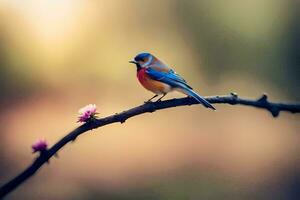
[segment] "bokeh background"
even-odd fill
[[[106,116],[138,105],[153,95],[139,85],[135,77],[136,69],[127,62],[141,51],[152,52],[173,67],[202,95],[228,94],[233,91],[244,97],[256,98],[264,92],[268,93],[272,101],[296,102],[300,100],[300,53],[299,2],[292,0],[228,0],[224,1],[180,0],[116,0],[106,1],[60,0],[0,0],[0,7],[0,167],[0,185],[6,182],[30,164],[37,155],[31,154],[30,146],[38,138],[45,138],[51,145],[77,126],[77,110],[86,104],[95,103],[98,107],[101,116]],[[33,177],[11,194],[7,199],[114,199],[118,200],[135,199],[175,200],[180,199],[228,199],[232,200],[299,199],[300,181],[299,153],[300,147],[300,116],[282,112],[276,120],[266,111],[244,106],[217,105],[217,113],[197,106],[174,108],[132,118],[122,125],[114,124],[86,133],[73,143],[66,145],[59,153],[59,159],[54,158]],[[169,98],[183,96],[174,92]]]

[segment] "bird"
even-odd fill
[[[137,78],[142,86],[146,89],[154,93],[155,95],[144,103],[152,102],[152,100],[160,95],[162,95],[156,102],[160,102],[164,96],[168,93],[174,90],[178,91],[188,96],[194,98],[198,102],[207,108],[211,109],[216,110],[210,103],[201,96],[194,91],[191,86],[189,86],[185,80],[170,67],[164,63],[156,57],[150,53],[144,52],[145,53],[140,53],[134,57],[134,59],[128,62],[136,65],[137,73]]]

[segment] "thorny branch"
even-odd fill
[[[153,102],[147,103],[117,114],[102,118],[98,119],[94,119],[80,126],[68,134],[60,140],[49,149],[41,153],[34,161],[34,162],[21,173],[11,180],[5,184],[0,188],[0,198],[4,197],[33,175],[42,165],[48,162],[51,157],[56,155],[59,150],[68,143],[75,140],[78,136],[87,131],[117,122],[124,123],[127,119],[137,115],[150,112],[151,113],[157,110],[180,106],[191,105],[198,104],[198,102],[191,98],[187,97],[186,98],[174,99],[157,102]],[[284,111],[294,113],[300,113],[300,104],[275,103],[268,101],[268,98],[266,94],[264,94],[259,98],[254,100],[241,98],[235,93],[231,93],[230,95],[222,96],[218,96],[206,97],[206,100],[213,104],[220,104],[241,105],[250,106],[267,110],[271,113],[273,117],[277,117],[281,111]]]

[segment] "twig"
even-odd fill
[[[60,140],[49,149],[40,154],[32,164],[20,174],[5,184],[0,188],[0,198],[2,198],[12,191],[35,173],[43,164],[47,163],[51,157],[56,155],[59,150],[68,143],[75,140],[78,136],[87,131],[104,126],[110,124],[118,122],[123,123],[129,118],[138,115],[149,112],[151,113],[157,110],[180,106],[191,105],[198,104],[198,102],[191,98],[187,97],[186,98],[174,99],[157,102],[146,103],[137,107],[104,118],[92,120],[80,126],[68,134]],[[266,94],[264,94],[259,98],[255,100],[251,100],[247,99],[239,98],[236,93],[231,93],[230,95],[222,96],[218,96],[206,97],[206,100],[213,104],[245,105],[268,110],[272,115],[273,117],[277,117],[281,111],[285,111],[293,113],[300,113],[300,104],[295,104],[277,103],[269,102]]]

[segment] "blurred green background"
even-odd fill
[[[23,169],[37,156],[31,154],[30,146],[38,138],[45,138],[51,145],[76,126],[77,109],[91,102],[97,104],[101,116],[112,114],[140,104],[152,95],[141,87],[135,77],[136,69],[127,62],[141,51],[151,52],[173,67],[202,95],[227,94],[234,91],[241,96],[255,98],[266,91],[273,101],[295,102],[300,100],[300,47],[299,2],[292,0],[228,0],[224,1],[180,0],[122,0],[100,1],[66,0],[1,0],[0,5],[0,110],[0,186]],[[158,200],[173,199],[237,199],[300,199],[300,170],[299,165],[300,135],[299,115],[283,113],[276,120],[265,111],[243,106],[217,105],[217,113],[197,106],[170,109],[151,114],[146,114],[129,120],[124,124],[115,124],[83,134],[75,143],[69,144],[59,153],[60,159],[53,159],[32,178],[11,194],[7,199],[153,199]],[[169,98],[183,96],[174,92]]]

